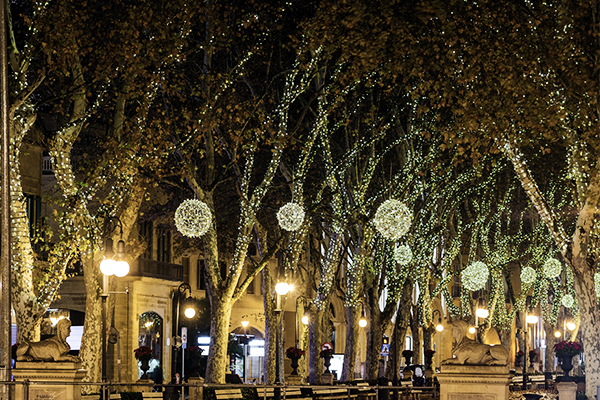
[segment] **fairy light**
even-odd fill
[[[486,264],[480,261],[478,261],[471,264],[462,271],[461,276],[461,281],[466,290],[475,291],[482,289],[487,282],[489,275],[489,269]]]
[[[413,259],[413,254],[409,246],[407,245],[403,245],[396,247],[394,253],[394,258],[397,263],[402,265],[406,265],[411,263]]]
[[[537,275],[534,269],[528,266],[524,268],[523,268],[521,272],[520,278],[523,283],[527,285],[529,285],[535,282]]]
[[[543,272],[545,276],[549,279],[554,279],[558,277],[562,271],[562,267],[560,262],[554,258],[548,258],[544,264],[543,267]]]
[[[572,295],[571,294],[567,294],[563,296],[561,301],[562,305],[566,308],[570,308],[574,306],[575,301]]]
[[[302,225],[305,215],[305,213],[302,207],[296,203],[290,202],[281,207],[277,213],[277,217],[280,227],[285,230],[290,231],[295,231],[299,229]]]
[[[388,239],[395,240],[399,239],[410,229],[412,218],[412,213],[408,207],[403,203],[395,199],[391,199],[384,202],[378,209],[373,219],[373,222],[376,228],[382,236]]]
[[[210,227],[212,220],[212,214],[207,204],[199,200],[195,199],[189,199],[183,201],[177,209],[175,213],[174,221],[177,228],[183,235],[190,237],[201,237],[207,232]]]

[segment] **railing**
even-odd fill
[[[138,258],[138,269],[133,269],[130,274],[134,276],[144,276],[176,281],[183,281],[183,266],[179,264],[175,264],[142,258]]]
[[[255,390],[251,398],[267,400],[267,399],[300,400],[307,398],[314,400],[328,400],[328,395],[314,395],[312,390],[323,392],[323,389],[345,390],[348,395],[337,395],[330,399],[338,399],[359,400],[370,399],[381,400],[438,399],[439,390],[435,387],[380,386],[332,385],[261,385],[239,384],[214,384],[196,383],[176,384],[120,383],[103,383],[52,381],[36,381],[26,380],[22,381],[0,382],[0,386],[9,387],[11,391],[11,400],[69,399],[79,397],[78,393],[82,386],[98,390],[95,394],[81,395],[81,400],[103,400],[103,393],[110,393],[105,399],[129,399],[202,400],[206,398],[215,399],[214,395],[208,395],[208,391],[217,392],[221,389],[238,389]],[[267,388],[271,388],[275,396],[267,395]],[[302,397],[297,397],[298,390],[302,390]],[[295,393],[294,397],[288,397],[286,393]],[[136,398],[132,392],[140,393]]]

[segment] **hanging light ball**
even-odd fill
[[[534,269],[530,267],[526,267],[522,269],[520,276],[522,283],[529,285],[535,282],[537,275]]]
[[[471,264],[464,269],[461,273],[461,281],[465,289],[472,291],[476,291],[482,289],[485,285],[488,279],[489,273],[489,269],[486,264],[480,261],[478,261]]]
[[[598,272],[596,272],[594,276],[594,281],[596,293],[597,297],[600,297],[600,273]]]
[[[548,279],[552,279],[557,278],[560,274],[562,270],[561,262],[554,258],[550,258],[545,261],[545,262],[543,266],[543,270],[544,274]]]
[[[302,207],[296,203],[290,202],[281,207],[277,213],[277,218],[279,222],[280,227],[285,230],[290,231],[294,231],[298,230],[301,226],[305,216],[305,213]]]
[[[574,306],[575,301],[572,295],[571,294],[567,294],[563,296],[561,301],[562,305],[566,308],[570,308]]]
[[[196,199],[189,199],[183,201],[177,209],[175,213],[175,224],[180,233],[189,237],[201,237],[207,232],[211,224],[212,218],[212,214],[206,203]]]
[[[403,245],[395,248],[394,254],[394,258],[397,263],[401,265],[408,265],[413,259],[413,255],[411,250],[409,246],[407,245]]]
[[[391,199],[384,202],[378,209],[373,220],[375,227],[380,234],[387,239],[396,240],[403,236],[410,228],[412,220],[412,213],[408,207],[403,203],[395,199]]]

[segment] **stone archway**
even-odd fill
[[[163,379],[163,328],[164,330],[163,318],[157,313],[152,311],[148,311],[141,314],[139,318],[139,325],[138,346],[146,346],[152,350],[152,358],[150,361],[150,368],[147,375],[156,383],[162,383]],[[142,373],[143,373],[138,362],[138,377],[141,377]]]

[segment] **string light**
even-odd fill
[[[189,199],[183,201],[177,209],[175,213],[174,221],[177,228],[183,235],[190,237],[201,237],[207,232],[211,224],[212,216],[210,209],[204,202],[196,199]]]
[[[572,295],[570,294],[565,294],[567,295],[563,296],[561,301],[562,305],[566,308],[570,308],[574,305],[575,301]]]
[[[554,258],[550,258],[548,259],[547,259],[543,266],[543,272],[545,276],[549,279],[553,279],[557,278],[560,274],[562,270],[562,267],[560,262]]]
[[[534,269],[528,266],[524,268],[523,268],[520,275],[521,281],[527,285],[529,285],[535,282],[537,275]]]
[[[462,271],[461,276],[461,281],[466,290],[475,291],[482,289],[487,282],[489,275],[489,270],[486,264],[480,261],[478,261],[471,264]]]
[[[403,245],[396,247],[394,253],[394,258],[397,263],[402,265],[406,265],[410,263],[413,259],[413,254],[409,246],[407,245]]]
[[[302,225],[305,215],[303,208],[299,205],[293,202],[289,202],[281,207],[277,213],[277,218],[279,222],[280,227],[285,230],[292,232],[298,230]]]
[[[409,230],[412,219],[412,211],[403,203],[395,199],[391,199],[384,202],[378,209],[373,220],[374,225],[381,235],[387,239],[396,240],[400,238]]]

